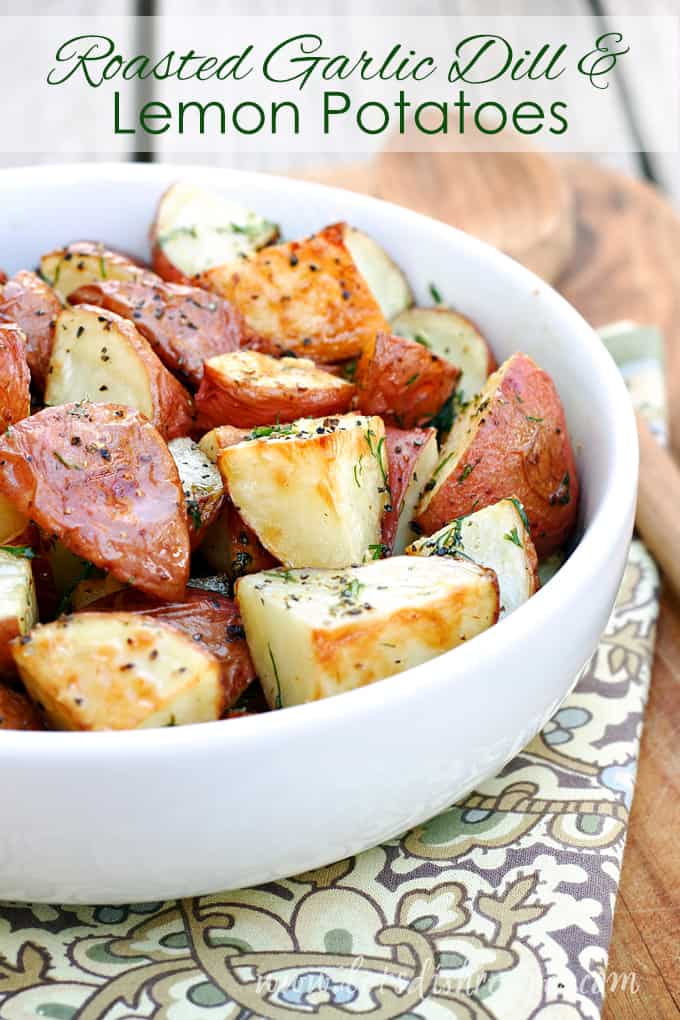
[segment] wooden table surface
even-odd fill
[[[680,1014],[680,601],[672,593],[663,591],[649,702],[645,719],[638,774],[617,905],[609,964],[610,984],[604,1014],[607,1020],[664,1020]],[[680,219],[665,199],[650,186],[574,160],[563,168],[575,200],[576,238],[573,256],[557,286],[595,326],[624,317],[662,327],[666,338],[667,378],[672,441],[676,457],[680,454]],[[615,975],[637,973],[637,992],[615,982]]]

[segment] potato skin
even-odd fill
[[[227,302],[196,287],[171,285],[150,273],[136,280],[125,281],[109,280],[92,283],[77,290],[69,298],[71,304],[84,303],[101,307],[131,321],[167,368],[184,376],[191,385],[198,386],[203,378],[204,361],[217,355],[238,349],[250,336],[240,313]]]
[[[204,646],[220,662],[226,709],[230,708],[256,677],[246,642],[238,607],[234,601],[221,595],[188,587],[182,598],[176,601],[164,601],[129,588],[106,597],[88,605],[84,611],[102,612],[107,610],[143,615],[168,624]]]
[[[244,351],[232,358],[215,358],[205,363],[204,377],[196,397],[197,423],[199,430],[207,430],[227,424],[246,429],[273,423],[290,423],[300,418],[317,417],[346,413],[350,408],[355,390],[351,384],[321,370],[309,359],[273,358],[254,351]],[[288,377],[292,371],[295,381]]]
[[[23,692],[16,691],[4,685],[0,685],[0,730],[27,730],[31,731],[44,730],[43,720],[37,707]]]
[[[579,481],[563,408],[552,378],[525,354],[516,353],[500,368],[480,397],[481,403],[472,405],[460,427],[468,426],[461,455],[452,456],[450,467],[444,462],[450,451],[444,447],[431,494],[426,493],[415,521],[426,534],[431,534],[452,520],[515,495],[523,505],[529,521],[532,539],[540,558],[560,547],[568,537],[576,521],[579,496]]]
[[[12,324],[0,323],[0,430],[4,431],[7,427],[30,415],[30,374],[26,358],[26,337],[22,329]]]
[[[414,428],[426,423],[440,410],[455,388],[460,372],[457,367],[439,357],[417,342],[378,331],[374,339],[366,345],[356,368],[357,406],[365,414],[381,416],[386,423],[404,429]]]
[[[388,463],[389,499],[389,508],[384,511],[382,523],[382,542],[390,551],[393,547],[398,527],[401,506],[412,475],[423,447],[430,437],[436,433],[435,428],[403,430],[386,425],[385,432],[385,442]],[[427,476],[422,479],[424,487]]]
[[[121,405],[82,403],[45,409],[20,422],[0,439],[0,490],[47,534],[58,536],[71,551],[126,582],[133,580],[136,587],[164,599],[182,596],[189,574],[189,537],[183,495],[177,468],[159,433],[141,414]]]
[[[257,336],[252,343],[254,349],[273,355],[291,352],[322,362],[339,361],[357,356],[376,331],[389,328],[376,301],[358,270],[344,242],[345,224],[334,224],[306,240],[266,247],[235,265],[216,267],[198,275],[196,283],[221,295],[239,308],[248,324]]]
[[[48,284],[32,272],[21,270],[5,283],[0,304],[0,320],[13,322],[25,332],[27,342],[26,357],[33,383],[41,392],[44,387],[53,342],[56,319],[62,307],[57,295]]]

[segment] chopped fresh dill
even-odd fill
[[[520,548],[523,548],[518,532],[516,527],[513,527],[510,532],[506,533],[504,536],[504,538]]]
[[[57,461],[65,467],[69,469],[78,470],[83,470],[82,466],[71,462],[67,461],[58,450],[53,450],[53,455]]]
[[[0,545],[0,550],[18,558],[23,558],[30,559],[34,558],[36,554],[34,549],[29,546],[22,546]]]
[[[510,497],[510,500],[514,505],[518,513],[527,532],[531,531],[527,515],[521,502],[515,497]]]
[[[275,681],[276,681],[277,693],[275,701],[275,708],[280,709],[283,707],[281,691],[280,680],[277,665],[270,645],[268,644],[269,657],[274,671]]]

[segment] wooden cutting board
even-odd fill
[[[594,327],[625,319],[659,326],[665,333],[671,445],[680,461],[680,218],[667,201],[650,186],[581,159],[551,159],[535,153],[384,153],[368,163],[309,172],[305,176],[393,201],[446,221],[496,245],[552,282]],[[645,720],[638,775],[610,953],[609,975],[637,973],[637,992],[629,984],[610,985],[603,1015],[606,1020],[670,1020],[680,1013],[680,715],[680,601],[669,592],[663,594],[650,700]]]

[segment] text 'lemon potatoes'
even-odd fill
[[[546,107],[534,101],[522,101],[512,107],[490,99],[475,106],[460,89],[456,98],[447,100],[435,99],[414,103],[401,90],[397,99],[388,104],[373,100],[358,102],[344,91],[324,91],[320,98],[318,116],[323,135],[331,135],[336,127],[346,127],[348,119],[353,129],[369,136],[390,132],[402,135],[413,126],[422,135],[462,135],[474,129],[486,135],[496,135],[507,128],[523,135],[535,135],[544,132],[559,136],[568,130],[567,103],[556,101]],[[261,133],[288,137],[299,135],[303,129],[300,107],[289,99],[262,104],[252,100],[242,101],[230,107],[220,101],[179,101],[173,106],[158,100],[145,103],[132,118],[122,116],[120,92],[114,92],[114,134],[119,135],[160,135],[171,131],[180,135],[257,135]]]

